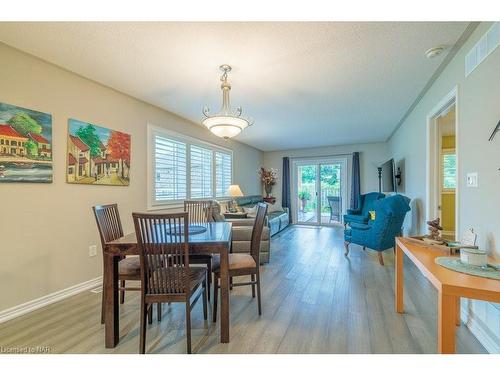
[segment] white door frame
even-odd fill
[[[296,184],[297,180],[297,167],[300,165],[309,165],[313,164],[317,165],[324,164],[341,164],[341,185],[342,213],[343,215],[346,211],[346,207],[348,203],[348,188],[347,173],[348,161],[347,157],[331,156],[333,157],[324,157],[296,158],[292,159],[291,178],[291,213],[294,223],[298,223],[298,213],[297,200],[296,198],[298,193]],[[332,225],[328,223],[321,223],[320,204],[317,204],[317,210],[316,214],[319,221],[311,223],[304,222],[300,222],[301,225],[309,225],[313,226]],[[320,182],[319,169],[316,178],[316,190],[320,192]],[[317,195],[317,202],[320,202],[321,196]]]
[[[438,208],[440,198],[439,191],[436,187],[440,180],[439,172],[440,170],[440,162],[439,158],[441,141],[439,135],[437,124],[437,119],[446,109],[455,104],[455,131],[456,175],[457,182],[455,192],[455,232],[456,238],[460,238],[460,227],[459,223],[460,211],[459,209],[460,203],[459,195],[461,182],[460,177],[459,134],[459,107],[458,86],[455,86],[448,94],[444,96],[432,110],[427,114],[426,131],[426,221],[435,219],[440,216]]]

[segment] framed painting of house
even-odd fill
[[[37,183],[51,183],[53,174],[52,161],[52,116],[49,114],[0,102],[0,183],[30,182]]]
[[[130,135],[103,127],[73,119],[68,119],[68,126],[67,153],[67,161],[66,174],[68,183],[123,186],[128,186],[130,177],[130,155],[131,139]]]

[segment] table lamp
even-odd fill
[[[228,194],[232,199],[231,205],[229,209],[230,212],[235,212],[237,211],[236,206],[237,208],[237,204],[235,198],[243,196],[243,194],[239,186],[240,185],[230,185],[228,189]]]

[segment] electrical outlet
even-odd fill
[[[93,257],[97,255],[97,247],[96,245],[92,245],[90,246],[89,247],[89,257]]]
[[[472,187],[477,188],[478,186],[478,173],[476,172],[472,172],[474,173],[467,173],[467,187]]]

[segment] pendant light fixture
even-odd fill
[[[226,139],[231,138],[239,134],[243,130],[252,124],[252,121],[245,118],[241,117],[242,112],[242,108],[238,107],[234,110],[230,109],[229,93],[231,86],[227,80],[228,74],[232,69],[229,65],[224,64],[219,67],[222,72],[222,75],[220,79],[222,83],[221,87],[223,94],[223,100],[222,107],[218,114],[210,116],[208,107],[204,107],[203,114],[202,124],[208,128],[215,135]]]

